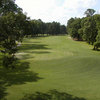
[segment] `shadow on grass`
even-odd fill
[[[51,35],[48,34],[42,34],[33,36],[29,37],[34,39],[35,37],[35,39],[48,37]]]
[[[39,54],[44,54],[49,53],[51,52],[45,51],[28,51],[27,53]]]
[[[5,92],[6,88],[5,87],[2,83],[1,81],[0,83],[0,100],[7,100],[5,97],[8,93]]]
[[[27,62],[20,62],[19,64],[19,61],[15,69],[11,70],[13,69],[8,69],[8,70],[4,68],[0,68],[0,100],[4,100],[2,99],[8,94],[5,92],[7,87],[12,85],[16,85],[25,84],[27,82],[36,82],[40,79],[44,79],[40,77],[37,75],[39,74],[31,71],[29,71],[29,63]]]
[[[41,51],[43,50],[38,51],[34,50],[25,50],[27,51],[23,50],[25,51],[21,53],[19,52],[17,55],[16,54],[17,58],[25,60],[30,59],[34,59],[34,54],[47,54],[52,52],[46,51]]]
[[[91,50],[95,51],[99,51],[100,53],[100,48],[95,50],[93,49]]]
[[[76,97],[67,93],[63,92],[60,92],[56,90],[50,90],[49,92],[45,93],[37,92],[33,94],[27,94],[20,100],[87,100],[84,98]]]
[[[30,58],[33,58],[33,56],[34,54],[47,54],[47,53],[50,53],[49,51],[45,51],[51,49],[47,47],[48,45],[44,45],[44,44],[38,44],[38,43],[28,43],[28,44],[27,43],[26,44],[22,44],[22,46],[18,48],[20,49],[20,51],[19,54],[17,55],[18,56],[18,58],[21,58],[21,59],[30,59]],[[21,51],[22,53],[20,54]],[[33,54],[33,55],[32,54]]]
[[[30,43],[28,44],[23,44],[20,48],[20,50],[25,50],[23,51],[30,50],[43,49],[45,50],[50,49],[50,48],[46,47],[49,45],[39,44]]]

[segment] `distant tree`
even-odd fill
[[[50,35],[51,31],[51,23],[49,22],[50,23],[46,23],[46,27],[45,32],[47,35]]]
[[[67,33],[70,34],[72,26],[73,21],[74,23],[74,18],[70,18],[67,23]]]
[[[29,27],[31,27],[30,31],[31,29],[31,34],[29,30],[29,32],[31,35],[32,36],[44,35],[45,34],[49,35],[53,35],[66,34],[66,27],[65,26],[60,24],[61,23],[55,22],[50,22],[52,23],[48,22],[50,23],[45,23],[41,20],[40,19],[38,20],[31,20],[30,23]]]
[[[39,29],[38,34],[42,34],[40,35],[44,36],[45,30],[45,23],[40,19],[37,20],[38,24],[38,31]]]
[[[60,28],[60,34],[63,34],[61,35],[66,34],[67,34],[67,30],[65,25],[61,25]]]
[[[95,12],[95,10],[93,9],[88,9],[83,13],[88,17],[93,16],[93,15]]]
[[[54,22],[47,24],[49,25],[48,28],[49,26],[48,30],[50,35],[56,35],[60,34],[60,23]]]

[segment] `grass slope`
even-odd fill
[[[61,92],[65,92],[74,96],[76,96],[80,98],[82,97],[86,99],[87,100],[100,100],[100,52],[94,51],[92,49],[93,47],[87,44],[88,43],[74,41],[67,36],[51,36],[49,37],[43,37],[32,39],[24,39],[24,41],[21,47],[20,46],[20,51],[17,55],[21,60],[20,69],[17,69],[13,71],[9,71],[9,72],[2,69],[0,69],[0,77],[1,81],[0,82],[3,82],[8,85],[6,85],[2,84],[2,87],[1,94],[7,98],[7,100],[19,100],[26,94],[34,93],[37,91],[42,92],[46,92],[50,90],[56,89],[56,90]],[[82,99],[77,99],[80,100],[84,100]],[[73,100],[75,99],[70,99]]]

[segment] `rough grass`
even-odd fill
[[[93,51],[92,49],[93,47],[84,42],[82,42],[74,41],[67,36],[51,36],[49,37],[41,37],[34,39],[31,38],[25,39],[20,49],[19,53],[15,54],[22,60],[20,61],[22,62],[18,63],[18,67],[17,69],[13,71],[0,68],[0,82],[1,84],[0,88],[1,98],[5,97],[8,100],[19,100],[25,96],[27,94],[33,94],[37,91],[43,93],[45,93],[51,90],[55,90],[60,92],[64,92],[72,95],[73,96],[78,97],[78,99],[71,98],[70,100],[100,100],[100,52],[98,51]],[[69,100],[68,98],[65,100]],[[83,98],[85,99],[80,99]]]

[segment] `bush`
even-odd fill
[[[14,55],[5,55],[3,58],[3,66],[6,68],[14,68],[16,63],[17,57],[16,59]]]
[[[100,46],[100,42],[95,42],[94,44],[94,48],[92,49],[97,50],[98,50],[98,49]]]

